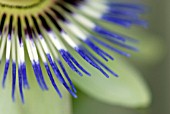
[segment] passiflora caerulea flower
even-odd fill
[[[23,89],[31,89],[30,86],[31,80],[27,79],[34,76],[39,86],[43,90],[48,90],[49,84],[46,83],[47,76],[51,82],[51,84],[61,98],[62,97],[62,93],[58,87],[59,83],[63,85],[73,97],[77,97],[75,88],[70,78],[70,73],[68,73],[66,67],[81,76],[85,75],[87,76],[91,76],[91,72],[81,64],[81,61],[77,60],[74,54],[68,50],[73,50],[79,55],[75,55],[81,57],[90,65],[95,69],[96,69],[104,76],[108,78],[110,73],[111,74],[116,77],[119,75],[119,72],[115,72],[101,61],[101,58],[106,61],[113,60],[114,56],[110,55],[106,50],[110,50],[121,55],[128,57],[130,56],[130,54],[121,49],[136,51],[138,49],[130,45],[126,42],[136,43],[136,40],[115,32],[110,28],[105,27],[101,24],[108,22],[111,26],[115,24],[128,28],[133,25],[137,25],[146,27],[147,25],[145,21],[141,19],[141,14],[145,12],[144,7],[138,4],[120,2],[112,0],[12,0],[0,0],[0,36],[1,34],[0,43],[0,60],[5,59],[5,64],[0,64],[4,66],[4,71],[1,69],[3,73],[2,82],[3,89],[6,85],[7,78],[10,76],[12,85],[12,99],[15,101],[16,88],[19,88],[20,98],[24,104],[24,94]],[[28,64],[31,64],[35,75],[30,75],[28,71]],[[12,74],[8,76],[10,63],[12,66]],[[43,72],[42,67],[45,68],[46,75]]]

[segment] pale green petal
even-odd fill
[[[137,109],[133,110],[135,109],[126,108],[118,106],[109,105],[105,103],[98,101],[95,99],[91,98],[86,95],[85,96],[82,92],[78,92],[79,99],[77,99],[73,100],[74,104],[73,105],[74,114],[151,114],[148,108],[144,109],[136,110]]]
[[[19,96],[18,88],[17,86],[16,95],[16,101],[14,102],[12,101],[11,94],[11,77],[12,76],[8,75],[6,86],[3,90],[1,86],[0,89],[0,114],[71,114],[72,112],[71,108],[72,104],[71,103],[70,94],[66,91],[64,87],[61,87],[61,84],[57,82],[57,84],[60,88],[61,94],[62,92],[63,97],[61,100],[58,95],[53,88],[47,77],[47,75],[45,75],[47,79],[45,80],[48,82],[49,90],[44,92],[39,88],[37,83],[34,77],[34,75],[29,69],[29,74],[28,76],[31,88],[29,89],[31,90],[25,90],[24,92],[25,100],[25,104],[22,104],[20,99]],[[1,76],[2,78],[2,75]]]
[[[151,101],[150,93],[141,75],[136,69],[132,67],[132,65],[127,62],[122,57],[115,54],[116,55],[112,55],[115,57],[115,61],[111,62],[110,60],[107,65],[116,72],[119,76],[119,78],[113,77],[115,76],[110,75],[110,78],[107,78],[95,69],[88,65],[81,59],[77,56],[77,57],[79,61],[92,75],[93,76],[89,77],[85,75],[81,77],[70,71],[70,75],[73,81],[81,91],[94,98],[104,102],[107,103],[118,105],[135,108],[136,107],[145,107],[149,105]]]

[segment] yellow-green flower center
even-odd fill
[[[0,0],[0,4],[1,6],[12,7],[30,7],[38,4],[43,1],[45,0]]]
[[[0,0],[0,10],[1,8],[0,16],[2,17],[3,14],[6,14],[7,16],[7,17],[12,15],[15,17],[13,18],[20,16],[18,17],[23,17],[27,15],[27,16],[30,15],[35,15],[39,14],[44,10],[46,9],[53,4],[55,3],[53,1],[55,0]]]

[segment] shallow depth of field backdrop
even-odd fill
[[[84,93],[79,93],[79,100],[74,99],[74,114],[170,114],[170,0],[144,0],[145,4],[151,6],[147,17],[150,23],[150,27],[146,30],[149,34],[153,34],[155,37],[155,41],[157,41],[161,43],[158,45],[150,44],[154,46],[155,46],[149,53],[150,55],[154,54],[157,56],[151,56],[150,60],[155,62],[148,63],[148,66],[146,61],[142,65],[142,61],[134,62],[132,59],[132,61],[137,68],[141,71],[148,84],[151,89],[152,95],[152,103],[150,107],[143,109],[133,109],[125,108],[117,106],[113,106],[105,104],[88,97],[88,96],[84,95]],[[145,55],[140,56],[144,58],[145,58]],[[141,35],[143,34],[139,34],[139,36]],[[154,53],[158,53],[158,55],[156,54]],[[156,57],[159,56],[161,57]]]

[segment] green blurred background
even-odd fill
[[[135,66],[140,70],[146,80],[148,84],[151,89],[152,95],[152,103],[150,107],[143,109],[133,109],[125,108],[117,106],[112,106],[101,102],[91,98],[82,93],[79,92],[79,99],[74,99],[74,104],[73,108],[74,112],[73,114],[170,114],[170,61],[170,44],[169,46],[170,40],[170,0],[144,0],[145,4],[146,4],[151,7],[150,8],[147,19],[148,19],[150,24],[149,29],[145,30],[147,33],[154,34],[155,36],[155,40],[159,40],[163,47],[154,47],[151,53],[150,54],[154,53],[161,50],[162,49],[163,52],[161,58],[154,63],[147,65],[142,65],[136,62],[134,62]],[[151,58],[157,58],[157,56],[153,57]],[[161,48],[160,50],[157,49]],[[143,34],[138,34],[141,35]]]

